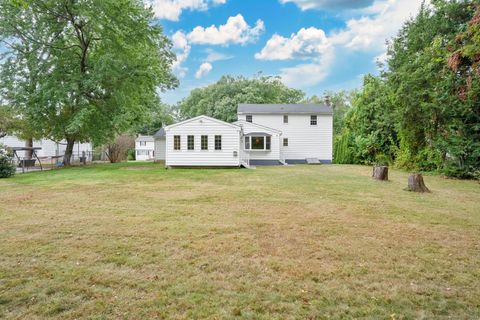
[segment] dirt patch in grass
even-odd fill
[[[183,319],[224,318],[264,319],[349,318],[407,319],[416,318],[480,318],[480,211],[480,187],[476,182],[444,179],[432,176],[424,177],[433,194],[421,195],[402,191],[406,183],[407,174],[393,169],[390,173],[391,182],[384,184],[370,180],[370,168],[358,166],[303,166],[258,168],[254,170],[167,170],[155,164],[123,164],[70,169],[20,176],[0,182],[0,318],[44,318],[65,319],[88,318],[138,319],[142,317]]]

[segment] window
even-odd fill
[[[283,146],[286,147],[288,146],[288,138],[283,138]]]
[[[194,150],[194,136],[192,135],[188,135],[187,138],[187,149],[190,150]]]
[[[283,118],[283,122],[284,124],[288,124],[288,115],[284,115]]]
[[[208,150],[208,135],[202,135],[201,138],[201,150]]]
[[[174,150],[180,150],[181,144],[181,139],[180,135],[175,135],[174,138]]]
[[[246,121],[251,123],[252,121],[252,115],[246,115]]]
[[[310,121],[310,125],[317,125],[317,116],[315,115],[311,115]]]
[[[250,150],[250,137],[245,137],[245,144],[244,149],[246,150]]]
[[[222,148],[222,136],[220,135],[215,135],[215,150],[221,150]]]
[[[248,136],[246,137],[245,138],[245,142],[244,149],[247,150],[271,150],[271,136]]]
[[[148,156],[150,155],[150,151],[148,150],[137,150],[137,156]]]
[[[251,148],[254,150],[264,150],[264,137],[260,137],[260,136],[258,137],[251,137]]]
[[[146,141],[140,141],[140,146],[146,146]]]

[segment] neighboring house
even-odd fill
[[[135,146],[136,160],[144,161],[149,160],[153,160],[155,156],[155,150],[154,137],[152,136],[144,136],[140,135],[136,138],[135,142]]]
[[[332,163],[333,115],[331,106],[324,104],[305,104],[289,105],[267,104],[240,104],[238,108],[238,121],[229,123],[205,116],[199,116],[161,129],[155,135],[155,160],[165,160],[166,167],[183,166],[193,167],[198,166],[231,166],[270,165],[304,163]]]
[[[165,161],[166,153],[166,137],[165,130],[166,129],[162,128],[161,129],[157,131],[153,137],[154,139],[154,146],[155,144],[154,151],[155,156],[154,159],[156,161]]]
[[[332,106],[325,104],[239,104],[237,112],[239,120],[281,131],[280,152],[279,160],[283,160],[287,163],[306,163],[308,159],[315,163],[317,158],[322,163],[332,163],[333,123],[333,115]],[[266,159],[265,154],[253,151],[250,153],[252,163],[259,161],[260,165]]]
[[[65,152],[66,148],[66,141],[55,142],[51,140],[45,139],[39,140],[33,140],[33,147],[38,148],[42,148],[36,152],[38,157],[42,157],[63,156]],[[87,160],[91,160],[92,154],[92,147],[91,143],[80,143],[76,142],[74,146],[73,151],[73,158],[77,159],[85,153]],[[8,135],[0,139],[0,143],[8,147],[26,147],[26,141],[21,139],[15,136],[10,136]],[[18,154],[19,157],[24,157],[25,155],[23,151],[19,151]]]

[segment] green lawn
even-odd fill
[[[102,165],[26,174],[0,181],[0,318],[23,319],[49,318],[64,319],[150,319],[155,317],[169,319],[272,319],[364,318],[385,319],[439,318],[480,319],[480,186],[478,182],[449,180],[434,176],[424,177],[431,194],[417,194],[405,191],[407,172],[390,171],[390,182],[377,182],[370,179],[371,168],[359,166],[299,166],[258,168],[254,170],[165,170],[160,164],[136,164]]]

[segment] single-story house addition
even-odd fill
[[[165,146],[166,150],[165,163],[167,167],[183,166],[190,167],[238,167],[242,165],[241,142],[242,127],[203,115],[190,119],[165,127]],[[157,144],[161,143],[162,139],[157,139]],[[243,161],[245,166],[249,166],[247,162]]]
[[[190,167],[213,167],[217,166],[246,167],[253,165],[272,165],[296,163],[332,163],[332,149],[333,129],[332,108],[328,105],[317,104],[299,105],[267,105],[241,104],[238,108],[238,121],[229,123],[203,115],[168,126],[160,130],[154,135],[155,143],[155,160],[164,160],[167,167],[183,166]]]

